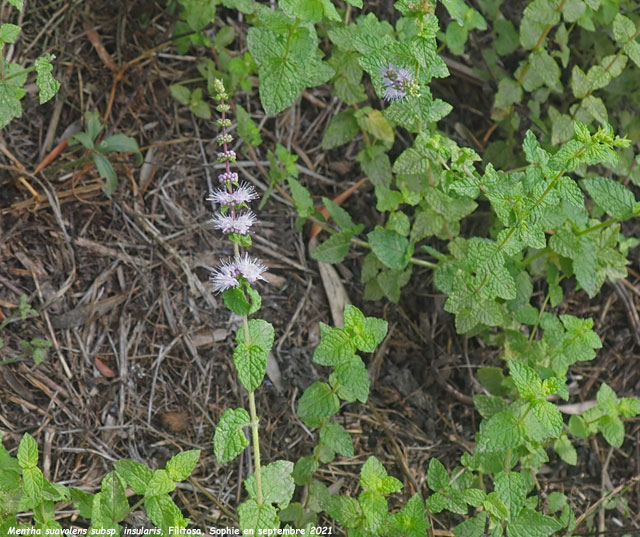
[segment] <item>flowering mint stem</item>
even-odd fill
[[[218,176],[222,187],[210,193],[209,199],[218,205],[219,211],[212,217],[215,227],[225,233],[233,243],[234,256],[233,260],[223,261],[213,273],[211,277],[215,292],[224,292],[238,287],[242,295],[251,295],[250,285],[263,278],[261,274],[267,269],[259,260],[252,258],[247,254],[241,255],[240,246],[247,246],[251,244],[249,230],[256,220],[255,215],[249,210],[240,213],[240,208],[245,208],[249,202],[259,198],[253,187],[246,183],[240,184],[237,173],[231,171],[231,163],[236,161],[235,152],[228,148],[233,139],[227,131],[232,122],[225,116],[231,107],[226,103],[229,99],[221,80],[215,80],[215,88],[217,93],[216,99],[219,103],[216,109],[222,116],[216,121],[222,132],[216,139],[222,150],[218,155],[218,162],[225,162],[225,171]],[[250,426],[252,434],[253,453],[255,469],[256,502],[260,507],[263,503],[259,433],[259,419],[256,412],[255,389],[247,388],[249,399]],[[247,313],[241,312],[245,345],[251,347],[251,335]]]

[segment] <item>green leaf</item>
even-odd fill
[[[323,203],[327,209],[329,215],[340,228],[343,231],[351,231],[354,233],[358,233],[363,229],[363,225],[355,225],[351,217],[347,211],[328,198],[323,197],[322,199]]]
[[[218,29],[215,36],[214,43],[214,48],[219,52],[230,44],[234,41],[236,36],[235,29],[231,26],[225,26]]]
[[[5,79],[14,76],[8,80],[0,80],[0,129],[4,128],[12,119],[21,117],[22,113],[22,109],[20,101],[27,92],[22,88],[26,82],[27,76],[26,72],[19,74],[23,69],[20,65],[13,63],[5,64]]]
[[[394,532],[393,535],[400,535],[404,537],[423,537],[427,534],[426,531],[429,526],[428,517],[425,511],[425,504],[421,497],[416,492],[409,500],[403,508],[392,516],[391,522],[391,526]]]
[[[545,48],[531,54],[530,59],[531,68],[544,82],[549,88],[557,91],[561,91],[562,87],[560,80],[560,69],[553,57],[548,54]]]
[[[493,28],[497,35],[495,43],[496,51],[501,57],[512,53],[519,47],[519,39],[518,34],[512,22],[507,19],[502,18],[494,21]]]
[[[177,100],[181,104],[187,106],[190,104],[191,98],[191,91],[187,87],[180,84],[174,84],[169,86],[169,91],[172,97]]]
[[[455,537],[483,537],[486,525],[487,511],[482,511],[476,516],[472,517],[458,525],[453,530]]]
[[[314,352],[313,359],[314,362],[324,366],[335,366],[349,360],[354,354],[356,350],[355,344],[352,341],[352,334],[343,328],[332,328],[320,322],[321,341]]]
[[[238,508],[238,513],[240,530],[243,535],[258,535],[259,530],[277,530],[279,525],[276,508],[273,505],[264,503],[260,507],[254,499],[249,499],[241,504]],[[267,533],[262,534],[267,535]]]
[[[326,510],[329,515],[336,520],[337,523],[345,527],[352,528],[358,527],[361,524],[363,516],[363,511],[358,501],[354,498],[346,496],[331,496],[328,501],[326,506]]]
[[[628,56],[636,65],[640,67],[640,44],[635,41],[631,41],[624,45],[624,51]]]
[[[495,490],[509,512],[510,519],[514,520],[524,506],[526,496],[528,491],[528,487],[524,478],[521,474],[513,472],[500,472],[495,476],[494,483]]]
[[[257,146],[261,144],[262,140],[258,126],[255,123],[251,118],[248,112],[240,105],[236,103],[236,113],[238,128],[238,134],[248,145]]]
[[[354,336],[353,340],[358,350],[369,353],[374,352],[376,348],[382,341],[386,335],[388,326],[386,321],[372,317],[365,317],[359,309],[349,304],[345,306],[344,315],[345,329],[349,330]]]
[[[293,104],[306,87],[305,72],[303,67],[291,58],[287,60],[280,58],[271,59],[259,69],[259,78],[260,82],[259,89],[260,100],[267,115],[274,115],[284,110]]]
[[[549,537],[555,532],[561,529],[561,525],[554,519],[536,512],[525,507],[516,519],[510,522],[507,527],[507,537]]]
[[[18,463],[22,469],[33,468],[37,467],[38,457],[38,449],[37,444],[33,437],[29,433],[25,433],[22,438],[18,449],[17,456]]]
[[[248,334],[244,334],[244,329],[239,329],[236,334],[237,346],[234,350],[234,363],[238,371],[238,377],[245,388],[249,391],[253,391],[261,384],[266,372],[267,357],[273,345],[274,337],[274,330],[272,325],[264,320],[257,319],[253,319],[248,322]]]
[[[346,457],[354,457],[352,438],[342,425],[334,422],[328,422],[320,431],[320,442],[326,445],[335,452]]]
[[[113,151],[123,153],[125,152],[140,153],[138,145],[134,138],[121,134],[115,134],[105,139],[98,144],[97,149],[102,152]]]
[[[571,434],[579,438],[584,439],[588,438],[590,433],[589,429],[584,420],[581,416],[573,415],[569,419],[568,429]]]
[[[333,391],[329,385],[323,382],[315,382],[307,388],[298,402],[297,416],[309,427],[321,427],[323,420],[328,418],[337,413],[339,409],[339,401],[338,397]]]
[[[381,140],[386,147],[392,147],[394,140],[394,132],[390,124],[380,110],[372,110],[365,116],[358,119],[358,123],[360,127],[368,132],[373,136],[379,140]]]
[[[560,20],[560,15],[556,9],[558,3],[553,0],[535,0],[528,4],[524,12],[524,17],[528,18],[534,21],[550,25],[556,25]],[[525,24],[526,20],[521,23]]]
[[[560,437],[554,443],[554,450],[561,458],[565,462],[570,465],[575,466],[577,463],[577,452],[575,448],[569,439],[565,434]]]
[[[271,463],[262,467],[261,477],[262,489],[262,501],[266,504],[277,504],[280,509],[287,508],[295,490],[295,484],[292,475],[294,464],[288,461],[280,460]],[[257,500],[257,492],[255,474],[253,474],[245,480],[244,485],[251,499]]]
[[[349,110],[338,113],[333,117],[329,125],[323,135],[322,142],[322,149],[327,150],[337,147],[346,143],[353,139],[360,131],[357,121],[354,116],[353,111]]]
[[[22,471],[22,476],[23,488],[25,495],[31,500],[33,508],[40,503],[42,499],[42,494],[45,480],[41,470],[37,467],[25,467]]]
[[[587,191],[597,204],[603,208],[611,217],[622,219],[627,219],[633,216],[636,203],[635,197],[631,191],[621,184],[611,179],[603,177],[586,178],[583,183]]]
[[[116,472],[137,495],[144,495],[147,488],[148,484],[152,477],[153,471],[143,464],[132,460],[119,460],[114,462],[114,467]]]
[[[184,481],[192,472],[199,460],[201,452],[200,450],[187,450],[176,455],[169,460],[166,465],[166,469],[169,476],[173,481]]]
[[[17,8],[20,11],[22,11],[23,7],[24,0],[8,0],[10,4]]]
[[[125,489],[124,482],[116,472],[109,472],[103,479],[101,485],[101,511],[107,518],[113,521],[119,521],[126,515],[129,510],[129,505],[125,493]]]
[[[102,154],[98,152],[94,152],[91,156],[100,176],[106,180],[103,189],[104,193],[109,197],[118,189],[118,179],[114,169],[108,159]]]
[[[91,519],[94,494],[89,493],[80,489],[74,488],[70,488],[70,496],[75,508],[77,509],[81,517]]]
[[[624,397],[626,398],[622,398],[619,404],[619,409],[620,413],[623,417],[628,418],[634,417],[640,413],[640,400],[635,398],[628,398]]]
[[[618,400],[615,391],[605,383],[602,383],[596,395],[598,406],[603,412],[609,415],[617,416],[618,412]]]
[[[291,176],[287,176],[287,180],[295,203],[296,209],[300,218],[308,218],[314,211],[313,201],[309,192],[301,183]]]
[[[253,289],[250,285],[246,284],[243,286],[234,287],[223,291],[223,300],[226,307],[233,312],[239,315],[251,315],[260,309],[262,300],[258,292]]]
[[[248,445],[248,441],[242,430],[242,428],[250,424],[250,418],[246,410],[240,408],[238,409],[227,409],[222,416],[216,428],[214,435],[214,452],[219,464],[224,464],[232,460],[240,454]]]
[[[449,486],[450,480],[449,474],[443,464],[437,458],[431,458],[429,464],[427,474],[427,484],[432,491],[437,492],[447,488]]]
[[[356,355],[351,355],[347,360],[343,361],[336,365],[334,371],[331,375],[329,380],[331,384],[340,398],[350,402],[358,400],[365,404],[369,396],[370,382],[368,372],[362,360]]]
[[[499,412],[506,410],[508,405],[501,397],[482,394],[474,394],[473,399],[474,405],[483,418],[488,419]]]
[[[296,485],[302,486],[308,484],[311,478],[318,468],[320,463],[312,456],[306,456],[300,458],[295,464],[292,474]]]
[[[543,395],[542,384],[540,377],[532,368],[521,362],[514,360],[509,360],[509,366],[511,375],[520,394],[524,399],[529,401],[537,399]]]
[[[179,530],[186,527],[188,522],[183,516],[176,504],[168,495],[151,496],[146,498],[144,503],[145,511],[155,526],[165,532],[165,535],[183,533]]]
[[[149,497],[150,496],[161,495],[169,493],[175,490],[176,485],[166,470],[162,469],[154,471],[145,491],[145,496]]]
[[[532,403],[531,408],[534,414],[538,419],[544,428],[547,435],[553,438],[557,438],[562,431],[563,422],[561,413],[557,406],[543,399],[541,399]]]
[[[506,378],[503,374],[501,368],[495,367],[487,367],[485,368],[480,368],[477,373],[479,382],[493,395],[498,396],[505,396],[508,392],[504,382]]]
[[[582,105],[591,115],[595,120],[604,125],[608,123],[608,115],[606,107],[603,101],[598,97],[591,95],[582,100]]]
[[[495,96],[494,106],[498,108],[508,107],[514,104],[521,102],[523,94],[522,86],[512,79],[505,76],[499,83],[497,92]]]
[[[586,4],[581,0],[567,0],[564,5],[562,10],[563,17],[565,21],[571,23],[575,22],[583,16],[586,10]]]
[[[2,46],[2,43],[14,43],[16,40],[21,30],[20,26],[9,23],[5,23],[0,26],[0,46]]]
[[[392,269],[401,270],[406,267],[413,252],[409,242],[406,238],[394,231],[378,228],[368,233],[367,238],[373,251],[381,262],[386,266]]]
[[[52,55],[48,55],[37,58],[35,62],[36,75],[36,84],[39,89],[39,102],[42,104],[48,101],[56,94],[60,87],[60,83],[51,76],[53,69],[53,67],[50,61],[56,57]]]
[[[627,63],[628,58],[623,54],[619,55],[615,54],[613,55],[605,56],[602,60],[602,64],[609,73],[612,78],[615,78],[620,75],[623,71]]]
[[[508,520],[510,515],[508,510],[505,504],[500,498],[496,492],[491,492],[493,493],[488,494],[484,502],[483,501],[483,506],[489,513],[493,519],[504,521]]]
[[[366,490],[360,494],[358,499],[365,521],[364,527],[369,534],[378,534],[384,522],[388,515],[388,505],[386,499],[381,495],[372,491]]]
[[[622,446],[624,439],[624,423],[616,416],[603,416],[598,421],[598,428],[606,440],[612,447],[619,448]]]
[[[573,93],[575,97],[580,99],[586,96],[590,91],[592,86],[587,76],[583,71],[578,65],[574,65],[572,70],[571,85]]]
[[[525,431],[523,426],[515,415],[509,411],[504,411],[496,414],[488,420],[482,422],[480,426],[478,449],[482,452],[491,452],[500,450],[517,448],[523,441]]]
[[[382,145],[372,145],[358,153],[357,159],[360,164],[363,171],[371,182],[376,188],[376,197],[380,200],[379,188],[389,188],[392,178],[392,172],[390,160]],[[399,192],[393,192],[401,201],[402,197]]]
[[[352,231],[344,231],[333,235],[328,239],[322,243],[311,252],[311,257],[321,262],[333,264],[342,262],[345,258],[349,251],[350,242],[352,235]]]
[[[336,74],[333,81],[334,88],[331,94],[336,96],[344,103],[351,106],[367,99],[361,80],[362,80],[363,70],[358,60],[359,56],[357,52],[350,52],[341,48],[334,49],[328,63]],[[337,36],[341,33],[329,31],[329,35]],[[352,35],[348,32],[347,28],[343,28],[348,34],[347,40]],[[347,48],[352,48],[349,44]]]
[[[613,21],[613,32],[614,38],[618,44],[623,44],[629,41],[633,37],[636,32],[636,27],[632,20],[631,20],[620,13],[617,13]]]

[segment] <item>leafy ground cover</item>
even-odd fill
[[[3,360],[16,361],[1,368],[4,444],[14,450],[23,432],[33,433],[41,447],[46,478],[95,490],[116,459],[130,458],[160,469],[178,450],[201,449],[204,454],[192,478],[181,484],[174,496],[188,517],[200,525],[234,525],[235,509],[244,493],[238,483],[251,472],[251,459],[243,458],[232,468],[219,466],[211,450],[212,429],[225,408],[241,405],[243,395],[231,365],[233,334],[240,323],[205,286],[211,269],[228,251],[211,233],[204,199],[218,166],[214,160],[216,131],[203,93],[184,82],[203,76],[197,66],[207,48],[187,49],[172,39],[177,14],[154,3],[134,3],[118,8],[55,3],[27,9],[23,25],[26,46],[13,52],[30,60],[38,48],[54,52],[62,89],[56,100],[41,108],[30,92],[23,102],[23,116],[2,131],[0,280],[5,320]],[[342,413],[342,425],[354,436],[356,456],[319,468],[324,484],[356,497],[361,466],[373,455],[406,484],[403,505],[413,492],[426,492],[430,459],[436,457],[453,469],[462,454],[470,451],[479,419],[470,397],[479,390],[474,372],[483,365],[495,365],[495,353],[478,339],[461,337],[429,270],[417,266],[397,302],[362,302],[361,253],[355,250],[337,267],[348,296],[366,312],[389,322],[389,334],[368,365],[373,392],[369,404]],[[273,460],[309,454],[314,444],[293,410],[302,391],[326,374],[310,360],[320,337],[320,321],[329,322],[338,288],[329,286],[308,251],[309,230],[296,228],[296,213],[277,191],[261,210],[261,228],[253,243],[269,268],[269,284],[263,287],[263,315],[274,325],[277,338],[267,389],[256,393],[263,421],[264,459]],[[294,175],[317,197],[333,198],[361,178],[358,141],[336,148],[323,137],[336,114],[337,102],[325,87],[307,89],[285,114],[265,116],[246,47],[252,48],[247,26],[236,12],[220,10],[215,29],[211,62],[232,64],[238,88],[239,127],[263,142],[237,163],[244,178],[266,193],[274,173],[284,178]],[[543,493],[565,492],[577,513],[588,513],[588,529],[637,531],[638,497],[632,492],[598,504],[610,491],[636,483],[638,426],[632,420],[623,449],[611,448],[598,437],[578,447],[577,467],[553,460],[540,475]],[[604,343],[598,359],[572,368],[580,402],[594,400],[602,380],[622,396],[638,393],[637,257],[632,255],[631,280],[608,285],[595,301],[567,285],[561,313],[595,318],[594,328]],[[468,58],[448,58],[453,76],[432,82],[432,92],[453,106],[454,114],[440,125],[453,138],[480,151],[487,149],[495,117],[494,87],[470,70]],[[141,166],[132,155],[109,155],[117,182],[94,149],[100,126],[80,123],[86,113],[99,111],[105,138],[124,135],[136,140],[144,161]],[[380,223],[373,190],[365,185],[343,205],[368,231]],[[36,164],[73,133],[80,144],[66,146],[54,161],[36,173]],[[433,532],[447,536],[456,521],[446,515],[431,517]],[[395,19],[390,6],[372,3],[366,8],[382,19]],[[483,56],[482,42],[471,39],[466,47],[472,58]],[[38,368],[22,356],[43,357],[43,336],[52,344]],[[460,35],[449,37],[451,52],[460,53]],[[465,223],[469,234],[487,223],[479,220]],[[241,119],[244,112],[259,126],[257,132]],[[20,305],[23,294],[39,316]],[[630,222],[626,236],[638,235]],[[497,82],[504,94],[509,83]],[[82,131],[92,133],[83,144]],[[533,295],[545,299],[540,288]]]

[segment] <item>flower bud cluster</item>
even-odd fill
[[[215,123],[223,130],[216,140],[222,147],[222,151],[218,152],[216,160],[220,163],[225,163],[225,171],[218,176],[221,187],[211,192],[208,199],[216,204],[220,210],[211,218],[215,228],[226,234],[233,234],[243,236],[248,235],[252,226],[257,221],[254,213],[246,208],[248,203],[258,198],[258,194],[252,186],[245,182],[239,183],[238,174],[231,171],[231,164],[236,162],[236,153],[227,147],[234,139],[226,130],[231,126],[231,121],[225,117],[230,108],[226,102],[229,98],[221,81],[216,79],[214,87],[217,93],[216,98],[219,102],[217,109],[221,114],[221,118]],[[246,253],[241,257],[236,246],[236,255],[233,259],[224,261],[211,275],[214,291],[221,292],[241,285],[241,278],[250,283],[254,283],[258,280],[264,280],[262,273],[267,269],[258,259],[252,258]]]

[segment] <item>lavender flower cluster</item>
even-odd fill
[[[217,93],[216,98],[219,102],[217,109],[221,116],[216,123],[223,131],[215,140],[222,146],[222,151],[218,153],[217,158],[218,163],[225,163],[225,171],[218,176],[221,187],[211,192],[207,199],[218,205],[219,210],[212,219],[214,226],[225,234],[248,235],[251,227],[256,221],[256,216],[251,210],[241,210],[246,208],[248,203],[258,198],[258,195],[253,187],[246,182],[240,183],[236,172],[231,172],[231,163],[236,162],[236,153],[227,147],[234,139],[226,130],[231,126],[231,121],[225,116],[231,107],[225,102],[229,99],[221,80],[215,80],[215,88]],[[262,274],[267,268],[257,259],[251,257],[246,253],[241,257],[236,246],[234,259],[222,261],[220,266],[214,270],[211,276],[214,291],[219,293],[241,285],[241,278],[250,283],[254,283],[258,280],[264,280]]]
[[[389,64],[388,67],[382,66],[381,71],[382,80],[385,86],[383,97],[388,101],[400,100],[408,96],[419,96],[419,85],[415,82],[407,69],[397,67],[393,64]]]

